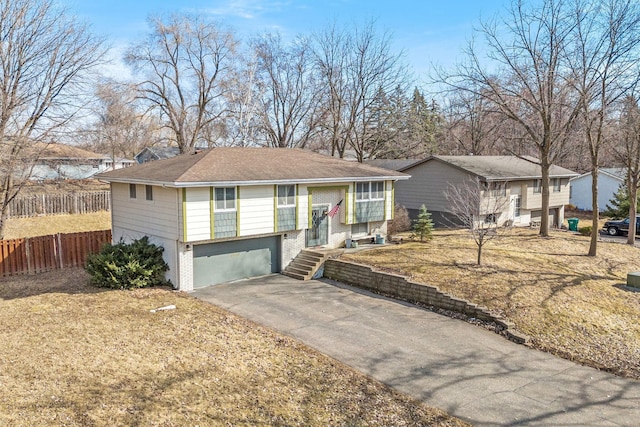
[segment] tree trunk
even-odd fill
[[[542,177],[541,182],[541,196],[542,200],[540,229],[539,234],[542,237],[549,237],[549,199],[550,195],[549,190],[549,182],[550,184],[549,173],[550,167],[548,155],[547,153],[541,153],[541,173]]]
[[[8,218],[8,203],[4,204],[3,204],[0,210],[0,240],[3,240],[5,235],[6,225]]]
[[[480,266],[481,264],[482,246],[483,246],[482,243],[480,243],[478,244],[477,259],[477,265]]]
[[[627,239],[627,244],[634,246],[633,245],[635,244],[636,226],[637,205],[638,187],[638,182],[632,179],[629,186],[629,199],[630,203],[629,216],[629,227]]]
[[[592,213],[592,226],[590,240],[590,245],[589,249],[588,256],[597,256],[597,244],[599,232],[599,217],[598,194],[598,168],[597,164],[592,166]]]

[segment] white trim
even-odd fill
[[[403,176],[357,177],[306,179],[258,180],[246,181],[227,181],[205,182],[181,182],[157,181],[142,179],[112,178],[103,177],[98,179],[109,182],[145,184],[174,188],[209,187],[225,187],[266,185],[317,184],[340,183],[365,182],[378,181],[387,181],[408,180],[411,175]]]

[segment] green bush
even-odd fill
[[[411,236],[412,239],[419,238],[421,242],[428,241],[432,239],[433,237],[432,233],[433,229],[433,222],[431,218],[431,213],[428,212],[426,206],[423,204],[420,209],[420,211],[416,220],[414,220],[413,228],[413,232]]]
[[[150,243],[147,236],[128,244],[121,241],[115,244],[106,244],[100,253],[92,254],[88,257],[85,269],[91,277],[91,283],[96,286],[114,289],[129,289],[156,286],[171,285],[165,278],[165,272],[170,269],[162,257],[163,248]]]
[[[591,235],[592,227],[590,224],[589,226],[579,227],[578,230],[579,233],[584,236],[589,236]]]

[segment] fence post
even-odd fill
[[[64,253],[62,245],[62,242],[61,233],[57,233],[56,238],[56,246],[57,246],[56,250],[59,263],[61,269],[65,268],[64,267],[63,253]]]
[[[35,274],[35,270],[33,260],[31,248],[31,239],[29,238],[25,238],[24,242],[25,246],[25,251],[27,262],[28,275],[29,274]]]

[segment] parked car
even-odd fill
[[[623,220],[616,220],[606,221],[603,227],[603,231],[610,235],[614,236],[628,233],[629,226],[630,220],[627,218]],[[636,215],[636,234],[640,234],[640,215]]]

